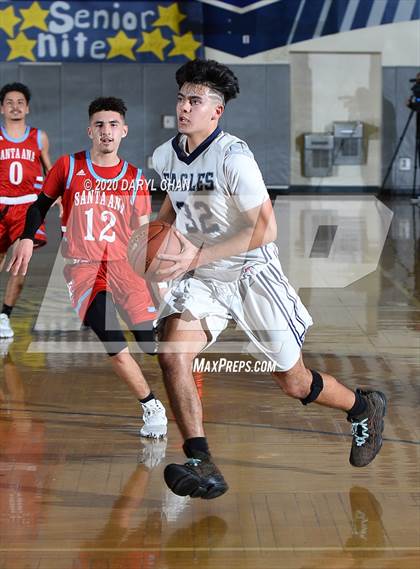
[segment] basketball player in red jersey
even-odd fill
[[[4,124],[1,128],[0,137],[0,270],[2,269],[8,249],[19,237],[23,229],[27,210],[31,203],[35,201],[42,188],[43,176],[51,167],[49,152],[49,142],[46,133],[38,129],[27,126],[26,117],[29,112],[29,103],[31,96],[28,87],[20,83],[12,83],[4,86],[0,91],[0,101]],[[6,287],[4,302],[0,316],[0,338],[12,338],[14,334],[9,319],[23,286],[25,277],[21,275],[15,276],[11,274]],[[40,247],[46,243],[45,227],[41,225],[35,236],[34,247]]]
[[[142,404],[144,423],[140,435],[156,438],[166,435],[167,421],[164,407],[153,395],[138,365],[130,354],[118,320],[116,307],[140,345],[147,337],[155,311],[146,283],[131,268],[127,260],[127,245],[132,232],[149,219],[150,199],[146,181],[140,169],[120,159],[117,154],[121,139],[127,135],[128,128],[125,122],[126,107],[122,100],[111,97],[101,97],[90,103],[88,134],[92,141],[92,150],[60,157],[56,162],[45,180],[43,191],[28,210],[25,226],[8,268],[15,275],[26,274],[28,263],[32,255],[36,233],[50,207],[58,197],[62,197],[62,253],[66,260],[65,275],[72,303],[81,320],[93,330],[104,344],[115,372],[130,388]]]

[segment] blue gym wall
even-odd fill
[[[89,42],[97,41],[103,34],[105,60],[95,62],[87,56],[82,60],[73,48],[66,57],[41,58],[37,46],[38,33],[49,34],[53,19],[47,12],[56,2],[0,1],[0,83],[18,79],[27,82],[35,93],[31,108],[31,121],[45,129],[50,134],[52,157],[79,149],[88,143],[85,134],[87,104],[95,96],[112,93],[128,100],[130,135],[124,143],[123,152],[127,158],[144,166],[148,174],[147,161],[155,145],[173,135],[175,131],[163,128],[162,116],[174,114],[175,89],[174,72],[179,64],[195,56],[216,57],[232,66],[239,77],[242,89],[240,98],[227,107],[223,127],[249,141],[269,186],[288,186],[290,182],[290,120],[292,101],[290,95],[290,51],[304,49],[316,52],[321,45],[323,51],[369,51],[381,53],[383,69],[382,172],[384,173],[408,116],[405,101],[410,92],[409,80],[420,68],[420,0],[236,0],[138,1],[66,2],[66,13],[74,15],[79,10],[107,9],[113,12],[131,11],[140,17],[147,12],[147,26],[125,34],[138,42],[115,55],[107,41],[118,32],[82,28]],[[414,157],[414,121],[412,121],[389,179],[390,189],[409,192],[413,172],[398,169],[398,157]],[[144,51],[147,33],[163,38],[162,48]],[[37,4],[44,12],[45,18],[31,21],[30,16]],[[20,34],[27,43],[16,50],[16,40]],[[169,17],[169,13],[187,15],[179,22]],[[69,40],[79,31],[76,27],[67,34]]]

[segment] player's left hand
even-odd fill
[[[155,275],[155,279],[157,282],[173,280],[182,275],[186,272],[196,267],[197,265],[198,256],[200,249],[194,245],[180,233],[176,231],[177,236],[181,242],[182,248],[181,253],[175,255],[159,254],[157,258],[163,261],[173,261],[173,265],[171,267],[156,271]]]

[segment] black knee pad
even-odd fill
[[[306,405],[316,400],[321,392],[323,388],[323,380],[321,375],[316,371],[310,369],[312,376],[312,381],[311,385],[310,392],[306,398],[300,400],[303,405]]]

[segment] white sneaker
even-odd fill
[[[165,457],[167,443],[166,439],[154,439],[150,438],[142,441],[143,447],[139,454],[138,460],[139,464],[144,464],[147,468],[152,469],[159,465]]]
[[[13,338],[0,338],[0,357],[4,358],[8,355],[9,349],[10,344],[13,342]]]
[[[2,313],[0,315],[0,338],[10,338],[14,336],[14,332],[10,325],[10,321],[8,316],[6,314]]]
[[[167,419],[165,409],[161,402],[157,399],[153,399],[145,404],[142,403],[144,424],[140,431],[140,435],[144,437],[159,438],[166,436],[167,430]]]

